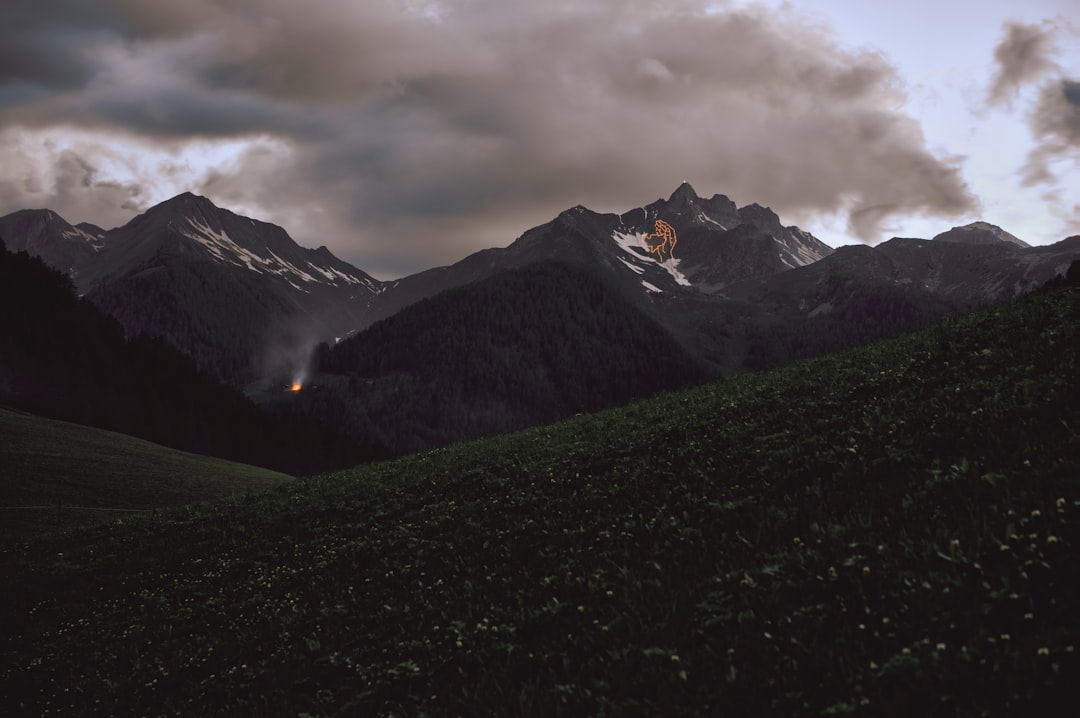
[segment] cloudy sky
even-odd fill
[[[0,17],[0,214],[23,208],[52,207],[71,222],[90,221],[109,229],[182,190],[197,192],[234,211],[281,224],[304,246],[328,245],[335,253],[382,279],[452,262],[480,248],[506,245],[527,229],[576,204],[618,213],[666,196],[686,179],[702,194],[724,193],[741,205],[757,201],[832,244],[879,241],[895,235],[925,237],[980,218],[996,223],[1033,244],[1046,244],[1080,232],[1080,13],[1075,0],[912,0],[897,4],[856,0],[579,0],[3,0]]]

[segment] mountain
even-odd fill
[[[624,403],[633,399],[707,379],[712,374],[657,322],[596,275],[580,265],[550,261],[506,271],[418,302],[331,348],[326,345],[317,353],[309,385],[300,393],[282,392],[280,380],[265,382],[251,390],[264,404],[318,418],[358,438],[370,437],[401,453],[413,452],[457,441],[510,431]]]
[[[953,228],[946,232],[936,235],[933,239],[938,241],[985,245],[993,245],[1001,243],[1012,244],[1024,248],[1031,248],[1029,244],[997,226],[986,222],[978,221],[967,225]]]
[[[507,247],[483,250],[449,266],[429,270],[386,284],[384,291],[369,297],[365,320],[368,324],[391,315],[408,305],[446,289],[468,284],[505,270],[551,260],[581,264],[601,273],[606,280],[622,287],[628,298],[647,305],[650,296],[666,292],[709,292],[731,280],[765,275],[814,262],[830,254],[831,248],[799,228],[782,226],[775,212],[755,204],[740,208],[722,194],[704,200],[685,182],[669,197],[619,215],[596,213],[580,205],[567,210],[548,223],[529,230]],[[672,229],[674,248],[657,254],[650,251],[646,239],[665,223]]]
[[[529,230],[508,247],[481,251],[449,267],[436,268],[392,282],[379,282],[323,249],[301,249],[282,228],[234,214],[188,192],[157,205],[120,228],[105,231],[89,225],[74,227],[47,210],[0,217],[0,233],[14,248],[27,249],[72,276],[80,292],[120,323],[130,337],[142,332],[164,338],[194,359],[199,367],[236,386],[283,372],[303,375],[313,346],[324,340],[331,343],[427,297],[513,269],[554,260],[586,267],[644,310],[657,316],[664,292],[692,297],[731,280],[773,273],[820,259],[832,250],[796,227],[783,227],[774,213],[755,204],[740,209],[722,194],[704,200],[685,182],[668,198],[620,215],[595,213],[581,206],[567,210],[545,225]],[[665,223],[671,228],[674,249],[652,254],[645,240]]]
[[[1073,261],[1080,258],[1080,239],[1071,238],[1052,245],[1024,248],[1006,241],[982,244],[895,237],[876,246],[856,245],[844,246],[818,262],[773,275],[732,283],[717,298],[729,303],[724,311],[746,317],[743,323],[747,351],[742,360],[742,368],[762,368],[800,357],[812,356],[918,328],[940,318],[989,306],[1037,288],[1066,272]]]
[[[104,247],[104,230],[88,224],[73,226],[52,210],[38,209],[34,210],[21,210],[0,218],[0,236],[12,252],[25,251],[34,256],[38,256],[49,265],[75,278],[99,256]]]
[[[386,452],[345,439],[338,432],[307,419],[272,416],[254,406],[240,394],[199,372],[191,360],[162,340],[142,335],[128,341],[119,325],[87,300],[76,298],[70,278],[23,252],[13,254],[0,248],[0,403],[44,416],[117,431],[181,450],[243,462],[294,474],[306,474],[349,465]]]
[[[281,227],[241,216],[215,206],[209,199],[189,193],[184,193],[149,209],[123,226],[104,234],[105,252],[102,261],[94,263],[76,279],[81,288],[88,288],[144,268],[158,258],[169,255],[205,259],[278,281],[300,292],[309,294],[333,288],[351,287],[356,292],[372,293],[378,291],[379,283],[363,272],[338,259],[324,247],[313,250],[299,247]]]
[[[186,193],[152,208],[122,227],[106,231],[88,225],[72,226],[46,210],[0,218],[0,232],[8,241],[40,254],[69,273],[89,299],[119,321],[130,336],[142,332],[167,339],[215,376],[240,387],[260,378],[304,375],[317,343],[334,343],[427,298],[510,271],[556,261],[583,270],[671,335],[686,352],[721,375],[762,367],[911,329],[946,315],[997,302],[1045,283],[1078,256],[1076,240],[1034,248],[998,227],[980,221],[939,235],[932,241],[896,237],[875,247],[861,245],[834,250],[800,228],[784,225],[773,210],[754,203],[740,207],[722,194],[703,199],[685,182],[667,198],[618,214],[601,214],[578,205],[527,231],[506,247],[482,250],[449,266],[435,268],[389,282],[379,282],[323,249],[301,249],[282,228],[224,211],[205,198]]]
[[[159,204],[120,228],[104,231],[89,225],[74,227],[49,210],[18,212],[0,219],[0,234],[12,249],[25,249],[72,276],[79,291],[119,322],[130,337],[142,332],[164,338],[195,360],[200,368],[229,383],[241,385],[273,371],[303,372],[312,345],[346,334],[360,324],[367,299],[382,290],[382,284],[323,248],[308,249],[298,246],[281,227],[243,217],[217,207],[206,198],[186,193]]]
[[[726,282],[784,271],[827,256],[832,249],[796,227],[784,227],[773,211],[755,204],[740,208],[721,194],[704,200],[685,182],[668,198],[620,215],[595,213],[580,205],[563,212],[550,222],[529,230],[507,247],[480,251],[449,267],[436,268],[392,282],[368,298],[365,319],[374,323],[331,350],[318,352],[309,389],[294,397],[279,391],[284,378],[276,377],[249,388],[249,394],[278,408],[291,408],[361,436],[373,436],[397,450],[411,451],[515,429],[621,403],[658,391],[745,368],[748,349],[745,322],[728,327],[727,305],[708,293]],[[664,228],[671,232],[670,245],[657,249]]]

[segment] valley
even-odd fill
[[[173,199],[115,231],[67,224],[49,213],[0,217],[0,232],[18,253],[1,252],[0,402],[39,414],[132,433],[204,456],[186,455],[124,436],[1,409],[6,506],[68,502],[63,526],[35,520],[8,523],[0,543],[0,645],[0,703],[27,714],[151,713],[297,715],[521,713],[763,714],[1044,712],[1068,697],[1079,671],[1074,604],[1080,503],[1077,441],[1080,236],[1033,248],[994,226],[976,222],[931,240],[896,238],[875,246],[828,247],[763,207],[701,198],[686,184],[669,198],[619,216],[574,207],[508,245],[392,282],[378,282],[321,250],[299,249],[281,229],[239,217],[190,194]],[[299,479],[207,456],[271,467]]]
[[[343,715],[366,713],[467,714],[638,713],[851,714],[1054,713],[1073,698],[1078,674],[1075,562],[1080,538],[1077,353],[1080,301],[1074,280],[894,339],[674,392],[596,414],[292,483],[262,493],[7,545],[0,552],[4,655],[20,658],[0,664],[0,700],[26,713],[93,714],[99,704],[110,711]]]

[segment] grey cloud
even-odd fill
[[[1058,51],[1054,41],[1060,22],[1045,21],[1037,26],[1014,22],[1006,24],[1004,37],[994,51],[998,69],[988,95],[988,104],[1000,104],[1010,99],[1024,86],[1039,83],[1038,92],[1027,118],[1035,143],[1020,171],[1023,186],[1054,185],[1058,180],[1052,168],[1052,162],[1073,157],[1080,163],[1080,83],[1061,76],[1061,68],[1055,59]]]
[[[233,0],[227,4],[208,0],[180,3],[169,0],[113,0],[148,38],[173,38],[204,34],[218,39],[217,47],[197,71],[202,80],[212,86],[299,101],[351,102],[370,93],[378,95],[392,89],[401,77],[417,78],[429,74],[459,74],[467,72],[470,64],[497,61],[491,55],[478,60],[473,37],[459,36],[395,0],[296,2],[289,0]]]
[[[1029,115],[1029,123],[1037,143],[1021,171],[1024,185],[1051,184],[1057,181],[1050,164],[1054,161],[1071,157],[1080,165],[1080,82],[1068,79],[1046,81],[1041,88],[1038,99]]]
[[[52,168],[52,177],[48,186],[43,186],[37,178],[28,175],[18,179],[19,175],[15,172],[0,180],[0,214],[24,208],[48,208],[56,210],[72,223],[91,219],[105,227],[117,226],[129,221],[135,209],[144,206],[139,201],[143,189],[136,183],[120,183],[102,178],[98,167],[93,160],[74,150],[65,150],[58,153]]]
[[[44,125],[69,121],[172,142],[187,135],[220,136],[271,133],[290,145],[288,158],[247,155],[235,175],[214,174],[198,190],[227,205],[258,206],[304,243],[324,244],[362,267],[418,268],[447,263],[481,247],[507,243],[529,227],[579,203],[601,211],[622,211],[667,194],[686,178],[703,192],[723,192],[742,202],[769,204],[780,213],[847,212],[851,229],[865,240],[878,239],[883,225],[902,214],[956,215],[975,204],[952,159],[931,153],[916,121],[892,109],[903,100],[902,83],[881,55],[839,49],[829,36],[791,13],[768,14],[762,9],[702,14],[703,2],[558,2],[455,0],[434,4],[428,16],[392,1],[345,2],[114,0],[111,6],[123,15],[112,43],[90,45],[96,65],[78,92],[48,97],[8,95],[7,121]]]
[[[1003,103],[1013,97],[1022,86],[1042,78],[1058,67],[1053,58],[1056,51],[1054,40],[1056,29],[1050,22],[1039,25],[1011,22],[1005,25],[1005,35],[995,48],[994,55],[997,66],[995,76],[991,84],[988,96],[988,104],[994,105]]]
[[[1080,236],[1080,202],[1072,207],[1071,216],[1068,220],[1064,221],[1061,230],[1062,237]]]

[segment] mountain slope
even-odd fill
[[[622,289],[625,298],[641,305],[648,303],[650,294],[704,290],[721,280],[763,275],[802,265],[828,255],[832,250],[808,233],[793,227],[783,227],[772,210],[753,205],[739,209],[723,194],[701,199],[689,184],[683,183],[669,198],[619,215],[594,213],[581,205],[562,212],[551,222],[529,230],[506,248],[482,250],[451,266],[433,269],[386,284],[385,290],[369,298],[365,321],[370,323],[393,314],[408,305],[446,289],[461,286],[505,270],[553,260],[582,264],[602,274],[607,282]],[[666,256],[651,254],[645,238],[656,230],[658,221],[669,223],[676,235],[675,249]],[[741,255],[739,262],[732,261],[733,255]]]
[[[35,210],[20,210],[0,218],[0,238],[11,252],[25,251],[34,256],[38,256],[49,265],[75,278],[81,275],[85,268],[93,263],[104,248],[104,231],[91,225],[73,226],[53,211],[45,209]]]
[[[36,715],[65,708],[75,696],[120,712],[150,712],[167,703],[183,714],[338,715],[374,714],[696,715],[1062,715],[1077,699],[1080,590],[1080,476],[1075,431],[1079,425],[1080,293],[1075,286],[1035,294],[895,340],[670,394],[600,414],[331,475],[236,502],[44,539],[0,553],[2,644],[0,699]]]
[[[197,256],[270,278],[275,278],[301,292],[310,293],[326,287],[355,286],[358,291],[375,292],[380,284],[366,274],[333,256],[324,246],[314,251],[298,246],[281,227],[240,216],[216,206],[208,199],[189,193],[184,193],[151,208],[122,227],[106,233],[107,258],[86,272],[79,284],[85,289],[109,277],[122,276],[142,267],[154,258],[163,255]]]
[[[934,237],[934,241],[952,242],[983,245],[992,245],[1000,243],[1007,243],[1023,248],[1028,248],[1032,246],[995,225],[986,222],[978,221],[967,225],[953,228]]]
[[[314,250],[299,247],[281,227],[233,214],[200,197],[186,192],[156,206],[121,227],[106,231],[91,227],[75,228],[50,211],[16,213],[0,219],[0,235],[13,249],[25,249],[72,276],[79,291],[120,323],[129,337],[142,333],[165,339],[195,360],[200,368],[229,383],[242,384],[274,371],[302,372],[314,344],[346,334],[360,324],[367,298],[381,290],[381,283],[332,255],[324,246]]]
[[[429,270],[388,284],[383,292],[371,297],[365,322],[392,315],[408,305],[450,287],[463,286],[511,267],[521,267],[554,259],[579,265],[598,276],[676,337],[692,354],[723,374],[763,368],[896,334],[928,324],[938,318],[992,304],[1030,290],[1063,273],[1073,259],[1080,258],[1080,245],[1070,239],[1047,247],[1030,247],[998,227],[978,222],[932,241],[897,238],[873,247],[860,245],[833,250],[796,226],[784,226],[772,210],[753,204],[740,208],[721,194],[705,200],[686,182],[668,198],[619,215],[596,213],[580,206],[565,211],[549,223],[529,230],[507,248],[483,250],[452,266]],[[649,251],[663,222],[671,229],[672,246],[657,252]]]
[[[0,527],[0,540],[14,539],[34,531],[127,518],[129,513],[216,499],[277,486],[290,480],[289,476],[270,470],[174,450],[130,436],[0,408],[0,463],[4,468],[0,483],[0,510],[5,518]]]
[[[1071,262],[1080,259],[1080,240],[1071,238],[1053,245],[1023,248],[1004,242],[982,245],[895,237],[874,247],[862,245],[843,246],[818,262],[769,276],[733,282],[714,295],[719,304],[704,315],[723,313],[745,317],[727,332],[744,335],[747,354],[734,357],[734,366],[753,369],[773,366],[795,358],[811,356],[908,331],[944,317],[989,306],[1034,289],[1065,273]]]
[[[546,262],[503,273],[422,301],[319,354],[310,387],[299,395],[283,395],[272,382],[263,400],[304,413],[359,436],[370,436],[400,451],[416,451],[455,441],[508,431],[622,403],[638,397],[707,378],[707,370],[653,320],[580,265]]]
[[[196,359],[200,367],[229,382],[238,385],[275,371],[302,372],[313,344],[345,335],[361,321],[353,309],[362,305],[350,299],[369,296],[380,290],[379,282],[336,258],[325,249],[301,249],[282,228],[243,217],[219,208],[206,199],[186,193],[157,206],[108,234],[105,259],[86,271],[90,300],[119,320],[130,335],[140,332],[162,337]]]
[[[376,448],[359,446],[326,427],[306,421],[268,416],[244,399],[242,395],[198,372],[191,360],[160,340],[141,336],[126,342],[121,327],[88,302],[75,298],[69,278],[24,253],[12,254],[0,247],[0,403],[51,417],[119,431],[175,448],[273,468],[291,474],[303,474],[351,464],[380,453]]]

